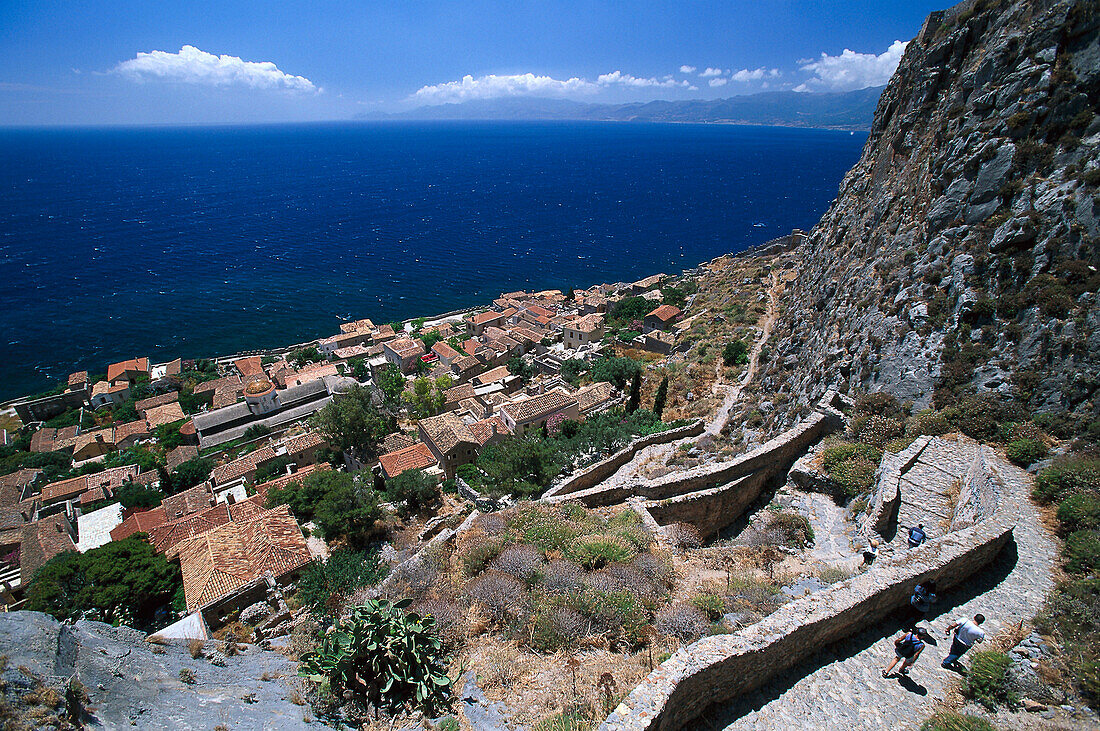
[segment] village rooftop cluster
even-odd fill
[[[411,469],[450,479],[488,445],[544,427],[555,418],[577,421],[623,401],[623,394],[607,381],[574,388],[561,376],[563,362],[594,359],[616,344],[667,354],[675,348],[681,310],[662,301],[661,274],[632,283],[600,285],[581,291],[505,292],[487,308],[401,323],[377,324],[368,319],[343,323],[338,334],[291,348],[196,361],[178,359],[157,365],[144,356],[109,365],[101,377],[74,372],[56,392],[14,403],[22,427],[0,433],[5,445],[29,435],[29,453],[49,458],[50,467],[26,466],[0,476],[0,583],[3,603],[16,608],[36,569],[64,551],[86,551],[139,534],[168,559],[179,562],[187,611],[180,623],[216,628],[234,611],[265,598],[286,609],[279,591],[327,548],[308,539],[287,505],[265,508],[267,492],[319,470],[371,470],[378,479],[391,479]],[[370,388],[381,401],[380,380],[398,371],[410,393],[418,379],[446,386],[430,417],[402,406],[397,430],[382,439],[378,457],[368,464],[352,452],[332,460],[333,449],[307,419],[354,386]],[[624,298],[633,298],[643,316],[615,333],[604,327],[609,311]],[[160,490],[166,494],[157,508],[124,507],[119,495],[134,489]],[[126,459],[136,448],[159,456],[159,464]],[[209,474],[191,475],[203,459],[214,463]],[[512,373],[507,364],[522,364],[523,373]]]

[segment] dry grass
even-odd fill
[[[190,655],[193,659],[197,659],[203,656],[203,652],[205,644],[205,641],[201,639],[193,639],[188,640],[187,647]]]

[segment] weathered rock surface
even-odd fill
[[[776,329],[776,356],[762,383],[766,392],[787,393],[781,429],[795,421],[797,405],[811,402],[831,386],[843,393],[884,389],[923,408],[939,388],[947,404],[953,389],[1009,396],[1037,411],[1070,411],[1088,420],[1096,418],[1100,367],[1100,307],[1095,293],[1100,280],[1100,116],[1100,14],[1095,3],[1078,0],[1017,0],[1002,2],[966,2],[930,16],[883,93],[861,159],[842,181],[837,199],[795,253],[800,263],[798,277],[784,297],[786,307]]]
[[[202,656],[194,660],[184,644],[155,645],[145,642],[142,632],[84,620],[69,626],[38,612],[19,611],[0,615],[0,655],[5,657],[3,700],[23,715],[29,711],[21,696],[37,683],[19,668],[25,668],[65,698],[64,688],[69,678],[78,679],[89,695],[85,725],[103,729],[145,729],[181,731],[208,731],[222,725],[237,730],[265,731],[316,728],[318,724],[306,724],[310,709],[291,703],[297,667],[282,655],[249,647],[241,654],[226,658],[224,667],[218,667]],[[181,681],[180,670],[193,672],[194,684]]]

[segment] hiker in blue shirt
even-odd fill
[[[919,547],[927,538],[927,535],[922,524],[918,524],[918,526],[908,528],[908,544],[911,549]]]
[[[900,659],[902,663],[898,673],[903,676],[908,676],[908,668],[914,664],[924,648],[925,644],[916,632],[905,632],[895,640],[895,658],[881,673],[884,678],[890,677],[891,672]]]
[[[914,589],[908,603],[903,624],[905,629],[919,633],[923,631],[919,626],[919,622],[925,620],[933,604],[937,601],[935,580],[930,579],[917,585]]]

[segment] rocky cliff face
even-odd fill
[[[778,327],[773,365],[763,376],[764,392],[790,392],[787,424],[797,417],[793,405],[810,403],[831,385],[842,391],[885,390],[921,408],[934,400],[944,406],[967,394],[992,393],[1042,411],[1074,413],[1081,423],[1095,419],[1100,371],[1100,306],[1097,299],[1100,229],[1100,56],[1100,4],[1094,1],[985,0],[931,14],[879,101],[874,124],[860,160],[843,180],[837,199],[796,254],[801,266]]]

